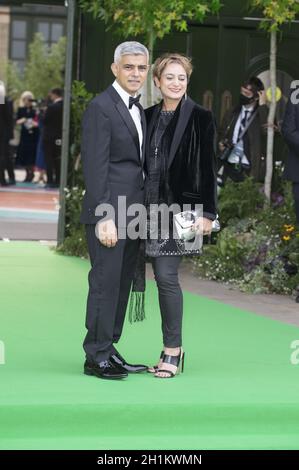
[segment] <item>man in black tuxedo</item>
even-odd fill
[[[124,42],[116,48],[111,68],[116,79],[112,85],[91,101],[83,117],[81,153],[86,190],[82,204],[81,222],[86,225],[86,233],[91,265],[89,276],[89,290],[87,304],[86,327],[88,331],[84,343],[86,358],[84,369],[85,374],[107,379],[123,379],[130,373],[146,371],[146,366],[128,364],[112,344],[118,342],[122,332],[126,309],[136,263],[139,241],[118,236],[121,230],[126,229],[129,220],[124,213],[118,214],[118,197],[126,196],[127,207],[135,203],[144,204],[144,174],[143,170],[145,133],[146,129],[144,112],[139,102],[140,95],[136,96],[146,78],[148,70],[148,50],[139,42]],[[101,221],[101,217],[95,213],[97,207],[105,203],[111,205],[115,211],[115,217]],[[122,223],[118,216],[125,216]]]
[[[289,154],[284,171],[284,177],[288,180],[292,181],[293,187],[293,194],[295,203],[296,217],[297,223],[299,227],[299,88],[293,91],[288,102],[282,126],[282,133],[289,149]]]
[[[43,144],[47,175],[47,187],[53,188],[59,186],[60,182],[61,147],[62,143],[63,106],[63,94],[61,88],[54,88],[49,92],[49,97],[52,103],[48,107],[45,113],[43,123]]]
[[[0,185],[5,186],[9,184],[15,184],[15,179],[12,158],[11,160],[9,142],[13,137],[14,124],[13,115],[13,105],[11,100],[7,97],[3,98],[3,104],[0,103]],[[7,170],[8,175],[9,179],[9,183],[5,180],[5,170]],[[5,96],[5,90],[2,84],[3,89],[3,93]]]

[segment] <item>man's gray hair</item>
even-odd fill
[[[114,55],[114,61],[115,63],[119,62],[122,56],[125,55],[145,55],[149,60],[149,53],[147,48],[142,44],[138,42],[134,41],[129,41],[119,44],[115,50]]]

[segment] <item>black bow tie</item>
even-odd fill
[[[134,104],[138,106],[138,104],[141,108],[141,106],[139,102],[141,95],[140,93],[138,96],[134,98],[130,96],[129,99],[129,109],[131,109]]]

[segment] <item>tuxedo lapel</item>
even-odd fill
[[[141,122],[143,134],[142,153],[142,167],[144,166],[145,160],[146,141],[147,135],[147,129],[145,113],[143,109],[143,108],[140,107],[139,110],[140,110],[141,118]]]
[[[134,122],[128,109],[120,96],[114,88],[115,87],[111,86],[107,90],[114,102],[117,110],[121,116],[133,139],[137,149],[138,155],[139,157],[140,153],[140,145],[138,133]]]
[[[188,123],[189,119],[195,105],[195,103],[189,98],[183,99],[179,113],[178,121],[176,127],[173,139],[171,144],[168,162],[168,168],[170,168],[181,140],[184,132]]]
[[[120,97],[120,101],[116,104],[116,107],[129,131],[133,139],[137,149],[138,155],[140,155],[140,146],[138,134],[135,124],[128,110],[128,109],[121,98]]]

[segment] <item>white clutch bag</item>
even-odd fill
[[[188,241],[195,238],[196,232],[192,228],[198,216],[196,211],[184,211],[174,215],[174,222],[177,234],[179,239]],[[220,225],[218,217],[213,221],[212,226],[212,232],[216,232],[220,230]]]

